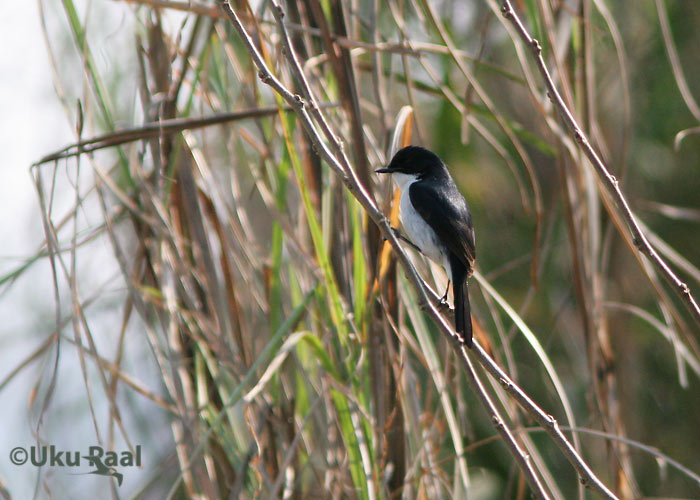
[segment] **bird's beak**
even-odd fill
[[[375,173],[380,173],[378,174],[387,173],[391,173],[391,172],[388,168],[384,167],[386,168],[382,168],[375,170]]]

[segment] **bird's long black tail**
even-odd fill
[[[455,314],[455,327],[457,332],[467,347],[472,348],[472,322],[471,318],[467,279],[468,275],[467,270],[463,264],[456,259],[452,259],[451,265],[452,269],[452,274]]]

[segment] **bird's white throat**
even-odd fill
[[[406,191],[411,183],[415,182],[419,178],[415,175],[408,174],[397,172],[391,174],[393,180],[401,191]]]

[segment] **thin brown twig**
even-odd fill
[[[485,409],[489,412],[494,426],[511,450],[516,452],[512,454],[524,474],[534,493],[543,499],[551,498],[549,494],[545,489],[540,479],[534,472],[531,462],[531,458],[529,454],[525,452],[515,440],[514,432],[507,426],[484,387],[475,370],[465,345],[461,344],[457,341],[454,346],[459,350],[460,358],[466,369],[466,373],[471,380],[471,384]],[[477,342],[473,342],[473,347],[472,351],[483,355],[490,360],[484,350]],[[483,366],[484,363],[477,354],[476,358]],[[495,362],[491,360],[494,366],[497,366]],[[446,325],[440,325],[449,329]]]
[[[591,144],[562,98],[555,85],[550,73],[542,56],[542,49],[538,41],[531,37],[513,8],[510,0],[504,0],[501,9],[504,17],[512,23],[523,42],[529,47],[545,83],[550,99],[565,121],[573,138],[593,166],[606,187],[618,206],[632,236],[634,244],[641,253],[647,256],[656,268],[681,298],[698,326],[700,326],[700,309],[687,284],[680,280],[664,260],[650,244],[637,222],[621,189],[616,177],[612,175]]]
[[[276,115],[280,110],[277,105],[264,107],[247,109],[231,112],[217,113],[213,115],[199,118],[177,118],[147,123],[138,127],[132,127],[103,134],[76,142],[43,157],[34,164],[34,166],[95,151],[104,148],[112,147],[130,142],[151,138],[155,138],[168,134],[195,129],[252,118]],[[337,103],[322,103],[320,107],[330,107],[337,106]],[[292,106],[283,106],[283,111],[292,111]]]
[[[552,438],[575,468],[580,476],[580,481],[586,486],[591,488],[604,498],[613,499],[617,498],[595,475],[564,435],[556,419],[542,410],[498,365],[479,344],[475,342],[473,352],[480,364],[491,374],[528,414],[532,416]]]
[[[602,431],[582,427],[560,426],[561,430],[569,432],[588,435],[604,439],[605,440],[622,442],[629,446],[652,456],[657,460],[670,466],[686,476],[700,487],[700,476],[686,466],[664,453],[658,448],[638,441]],[[472,443],[467,447],[467,451],[472,452],[478,448],[498,440],[499,436],[493,435],[479,441]],[[545,431],[540,427],[527,427],[518,429],[518,433],[540,433]]]

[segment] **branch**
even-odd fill
[[[619,208],[631,234],[634,243],[638,250],[648,258],[681,298],[690,312],[698,326],[700,326],[700,309],[687,284],[680,280],[667,264],[650,244],[636,220],[620,188],[618,180],[609,171],[592,146],[565,103],[555,85],[542,56],[542,50],[538,41],[530,36],[512,6],[510,0],[504,0],[501,9],[504,17],[512,23],[523,42],[530,48],[539,70],[545,82],[548,96],[565,121],[573,138],[595,169]]]
[[[81,140],[43,157],[33,165],[37,165],[91,152],[101,149],[108,148],[127,143],[186,130],[191,130],[251,118],[258,118],[279,113],[279,106],[271,106],[247,109],[231,112],[216,113],[210,116],[195,118],[177,118],[145,123],[142,126],[127,128]],[[337,106],[337,103],[323,103],[323,107]],[[288,111],[292,110],[292,106],[285,106],[283,110]]]
[[[498,380],[505,390],[529,415],[533,417],[544,430],[551,436],[553,440],[580,475],[580,481],[583,485],[592,489],[604,498],[613,499],[617,498],[595,475],[564,435],[556,419],[542,410],[506,373],[486,352],[481,346],[475,343],[473,350],[476,358],[491,376]]]

